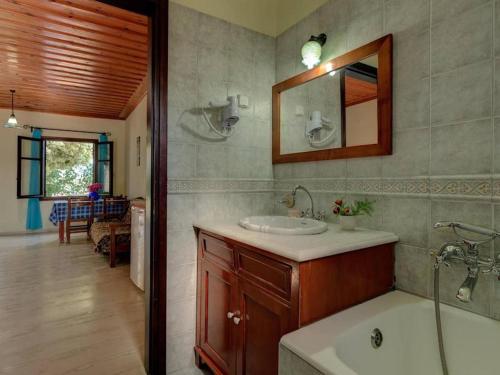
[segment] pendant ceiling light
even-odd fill
[[[10,90],[11,94],[11,114],[8,119],[4,126],[6,128],[19,128],[18,122],[15,115],[14,110],[14,98],[15,90]]]
[[[303,58],[302,63],[308,67],[308,69],[312,69],[315,66],[320,63],[320,59],[322,51],[322,47],[325,43],[327,38],[326,34],[323,33],[317,36],[311,36],[309,40],[303,46],[301,50],[302,58]]]

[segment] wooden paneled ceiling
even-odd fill
[[[148,60],[148,18],[92,0],[0,0],[0,107],[10,108],[10,89],[16,89],[16,109],[93,117],[125,119],[145,95]]]

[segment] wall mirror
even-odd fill
[[[392,35],[388,35],[324,63],[315,68],[288,79],[273,86],[273,163],[281,163],[387,155],[392,153]]]

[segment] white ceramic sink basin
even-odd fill
[[[252,216],[240,220],[239,224],[244,228],[249,230],[261,232],[288,235],[308,235],[319,234],[324,232],[329,228],[325,222],[307,218],[298,218],[282,216]]]

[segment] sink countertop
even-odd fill
[[[396,242],[400,239],[394,233],[358,228],[353,231],[342,231],[339,224],[328,224],[328,230],[324,233],[312,235],[287,235],[275,234],[252,231],[243,228],[233,221],[202,221],[192,224],[196,227],[211,233],[232,239],[298,262],[302,262],[384,244]]]

